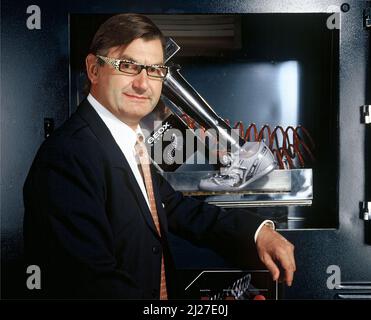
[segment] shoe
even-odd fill
[[[230,166],[221,170],[219,174],[214,175],[210,177],[205,177],[201,179],[199,186],[200,190],[213,191],[233,191],[242,190],[251,183],[273,171],[276,167],[276,162],[274,156],[268,147],[264,142],[247,142],[238,153],[233,155],[233,160]]]

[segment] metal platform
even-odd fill
[[[228,191],[222,192],[214,192],[204,191],[199,189],[199,182],[203,177],[217,173],[216,171],[201,171],[165,172],[162,174],[175,190],[183,192],[183,194],[193,196],[202,196],[206,202],[225,207],[274,206],[287,206],[291,205],[300,206],[311,206],[313,198],[313,188],[312,169],[295,169],[293,170],[275,170],[266,176],[248,185],[246,189],[233,192]]]

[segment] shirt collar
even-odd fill
[[[92,106],[104,122],[110,131],[116,142],[119,144],[119,142],[125,140],[125,142],[129,146],[130,150],[133,150],[137,139],[138,134],[144,135],[141,128],[139,123],[135,131],[126,124],[119,119],[106,108],[89,93],[87,99]]]

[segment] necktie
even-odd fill
[[[161,232],[160,228],[158,215],[154,195],[152,179],[150,169],[150,161],[145,145],[143,141],[144,139],[142,135],[138,133],[137,141],[135,147],[136,153],[139,160],[141,171],[144,181],[150,206],[150,211],[155,225],[158,232],[161,237]],[[165,272],[164,261],[164,257],[162,254],[161,267],[160,297],[161,300],[167,300],[167,293]]]

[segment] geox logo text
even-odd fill
[[[147,142],[150,144],[154,143],[162,136],[164,132],[170,128],[170,125],[167,121],[162,127],[157,130],[152,136],[148,138]]]

